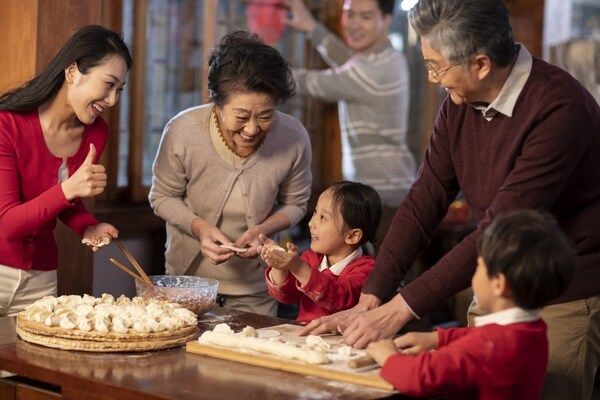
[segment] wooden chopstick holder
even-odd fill
[[[147,283],[139,276],[134,273],[117,260],[113,258],[109,258],[109,261],[120,269],[124,272],[128,274],[135,279],[145,284]]]
[[[116,243],[119,248],[124,254],[129,261],[137,271],[143,281],[147,284],[153,286],[154,284],[137,261],[132,254],[126,247],[123,243],[117,241]]]

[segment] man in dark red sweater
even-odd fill
[[[444,299],[467,287],[476,265],[475,243],[480,234],[499,213],[525,208],[543,210],[552,214],[575,247],[578,262],[574,280],[566,292],[541,312],[548,326],[550,359],[543,398],[577,399],[589,397],[600,357],[600,109],[591,95],[568,73],[531,56],[524,46],[513,43],[506,5],[500,0],[421,0],[409,13],[410,22],[421,38],[423,54],[430,81],[438,84],[448,92],[437,116],[427,151],[416,181],[398,211],[378,254],[375,267],[365,285],[358,305],[353,309],[314,321],[304,331],[316,333],[338,328],[343,331],[347,343],[362,348],[371,341],[392,336],[408,321],[425,315]],[[477,229],[418,279],[399,289],[406,272],[429,242],[452,201],[461,189],[478,223]]]

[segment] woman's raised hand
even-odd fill
[[[104,166],[99,164],[94,164],[94,160],[96,156],[96,149],[94,145],[90,144],[89,151],[84,161],[74,174],[60,184],[64,195],[68,202],[78,198],[93,197],[103,192],[107,184],[107,177]]]
[[[200,218],[197,218],[192,221],[192,233],[200,242],[201,253],[215,264],[219,264],[226,261],[234,255],[233,251],[220,246],[220,244],[224,244],[233,245],[230,239],[225,236],[218,228]]]

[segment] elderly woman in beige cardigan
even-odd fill
[[[168,274],[184,274],[214,278],[220,282],[219,297],[222,306],[269,315],[276,315],[277,304],[267,293],[261,262],[258,258],[259,234],[270,236],[297,223],[304,216],[312,182],[310,141],[306,130],[298,120],[275,109],[276,105],[286,101],[294,92],[294,83],[287,63],[275,49],[262,43],[256,36],[243,32],[235,32],[224,37],[209,58],[208,86],[213,103],[188,109],[175,116],[165,127],[153,168],[153,179],[149,197],[150,203],[156,214],[165,220],[167,228],[166,269]],[[244,248],[244,251],[234,251],[221,245]]]

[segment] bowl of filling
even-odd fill
[[[219,284],[217,280],[206,278],[191,276],[154,275],[149,277],[152,281],[153,285],[146,284],[137,280],[135,282],[137,295],[147,300],[152,299],[163,300],[178,304],[199,315],[206,313],[215,305]]]

